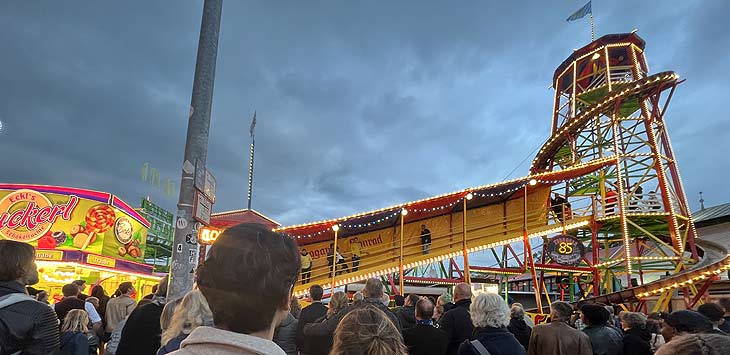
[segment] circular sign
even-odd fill
[[[584,245],[575,237],[568,235],[559,235],[549,240],[547,246],[547,254],[552,260],[558,264],[574,266],[580,263],[583,257],[585,250]]]
[[[11,240],[23,242],[30,242],[39,239],[51,229],[53,222],[51,202],[48,198],[36,191],[26,189],[22,189],[13,192],[4,197],[0,202],[0,233],[4,237]]]
[[[126,245],[132,241],[133,233],[133,226],[130,220],[126,217],[122,217],[117,219],[114,227],[114,232],[117,239],[120,243]]]

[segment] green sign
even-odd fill
[[[156,237],[164,240],[171,241],[173,237],[173,214],[159,206],[146,199],[142,199],[142,212],[147,220],[150,222],[150,227],[148,230],[148,236]]]

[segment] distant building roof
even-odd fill
[[[696,225],[699,227],[712,224],[725,222],[726,221],[730,221],[730,203],[727,203],[715,206],[696,211],[692,213],[693,219]]]
[[[221,212],[211,214],[211,226],[222,229],[243,223],[256,223],[264,225],[271,228],[275,228],[281,226],[281,224],[257,211],[252,209],[240,209],[242,210],[237,210]]]

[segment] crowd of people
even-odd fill
[[[62,300],[51,306],[29,295],[28,287],[38,282],[34,249],[27,244],[0,239],[0,354],[95,354],[126,355],[165,354],[188,355],[208,354],[343,355],[429,354],[440,355],[571,355],[730,354],[730,298],[700,305],[697,309],[645,315],[638,312],[616,312],[612,306],[585,302],[574,306],[565,302],[552,302],[548,323],[535,325],[520,303],[509,305],[500,295],[488,293],[473,295],[470,285],[463,283],[454,286],[453,296],[443,295],[437,299],[412,294],[394,297],[395,307],[390,308],[391,298],[386,294],[381,280],[374,278],[366,280],[363,290],[352,295],[342,292],[331,293],[327,306],[322,301],[326,294],[320,285],[312,285],[309,290],[311,304],[301,309],[293,291],[301,272],[301,255],[294,240],[258,225],[243,224],[225,230],[211,248],[208,259],[197,270],[195,288],[182,297],[174,300],[167,299],[167,279],[162,279],[153,294],[138,302],[133,297],[136,291],[131,283],[121,283],[111,297],[97,284],[88,296],[83,293],[85,286],[82,281],[64,285]]]

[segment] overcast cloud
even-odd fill
[[[258,111],[256,166],[253,207],[286,225],[340,216],[504,179],[526,175],[535,149],[548,137],[553,94],[549,87],[554,70],[572,51],[590,41],[588,18],[570,24],[564,20],[585,1],[224,1],[208,160],[208,167],[218,179],[217,211],[245,208],[250,120],[254,110]],[[71,186],[113,192],[134,206],[146,195],[172,211],[177,201],[150,187],[139,178],[142,164],[148,161],[163,177],[179,181],[203,1],[119,1],[115,2],[47,1],[5,1],[0,3],[0,121],[1,181]],[[729,169],[724,146],[730,139],[730,121],[724,106],[730,94],[730,36],[725,25],[730,1],[627,1],[594,1],[597,35],[638,30],[646,42],[651,73],[672,69],[687,79],[674,96],[666,119],[690,203],[698,209],[698,191],[704,191],[707,206],[730,201],[726,178]]]

